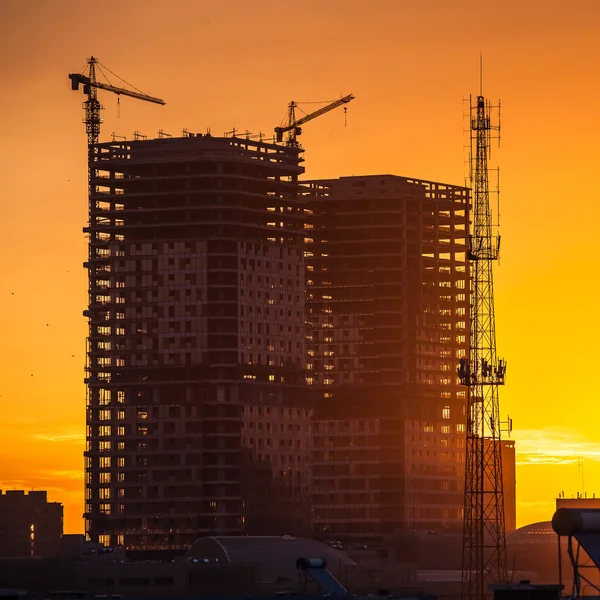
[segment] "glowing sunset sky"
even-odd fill
[[[0,0],[0,224],[0,313],[2,317],[0,359],[0,488],[49,489],[49,499],[65,503],[65,532],[83,532],[83,456],[85,428],[85,356],[87,281],[82,264],[86,257],[86,145],[81,92],[71,92],[68,73],[81,70],[90,54],[145,92],[166,99],[165,108],[121,97],[121,118],[117,118],[116,95],[98,92],[105,109],[101,140],[108,140],[112,131],[132,137],[134,129],[153,137],[159,128],[176,135],[184,128],[219,135],[234,128],[268,132],[282,121],[288,101],[330,100],[352,91],[357,98],[348,106],[348,126],[340,109],[305,126],[302,138],[307,178],[386,173],[461,184],[464,179],[463,98],[477,92],[479,51],[484,55],[484,95],[502,99],[502,147],[491,158],[501,166],[502,260],[495,276],[499,355],[508,359],[507,386],[501,392],[501,411],[513,417],[518,451],[518,525],[551,518],[554,498],[563,489],[567,496],[582,489],[578,457],[583,457],[585,490],[600,493],[600,395],[598,391],[600,320],[594,315],[600,294],[597,226],[600,221],[599,134],[600,1],[528,0],[483,3],[467,0],[306,0],[296,4],[283,0],[151,0],[107,1],[94,5],[68,0]]]

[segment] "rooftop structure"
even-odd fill
[[[238,566],[255,566],[258,570],[256,575],[259,581],[270,582],[285,579],[294,584],[298,578],[297,559],[304,557],[316,557],[325,559],[329,569],[339,576],[343,575],[348,568],[355,567],[356,563],[345,554],[327,545],[314,540],[287,536],[276,537],[268,536],[244,536],[240,537],[199,538],[188,551],[187,557],[211,563],[217,562]]]
[[[563,508],[586,509],[600,509],[600,498],[598,498],[593,493],[592,497],[588,497],[586,493],[577,493],[576,497],[569,498],[565,497],[564,493],[556,499],[555,502],[556,510]]]

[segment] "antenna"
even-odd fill
[[[463,533],[462,600],[485,600],[489,584],[505,584],[508,580],[506,549],[501,433],[511,429],[510,417],[506,423],[500,422],[499,387],[505,384],[506,361],[497,357],[493,283],[493,263],[499,259],[499,236],[490,205],[489,166],[491,131],[498,131],[498,125],[492,125],[490,114],[493,105],[482,96],[482,54],[480,54],[480,94],[470,109],[471,149],[470,153],[471,181],[473,200],[473,219],[468,238],[468,255],[472,277],[469,356],[460,359],[458,370],[460,380],[467,388],[465,494]]]

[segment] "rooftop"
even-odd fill
[[[186,556],[193,560],[222,563],[240,566],[256,566],[258,579],[263,582],[272,582],[285,579],[295,582],[298,576],[296,565],[297,558],[322,558],[326,560],[328,569],[335,574],[343,573],[347,568],[356,566],[355,562],[343,553],[325,544],[313,540],[289,536],[224,536],[199,538],[189,549]]]

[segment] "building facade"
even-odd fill
[[[56,502],[48,502],[46,491],[7,490],[3,493],[0,489],[0,557],[54,557],[60,554],[63,529],[63,505]]]
[[[507,438],[501,440],[502,469],[503,481],[505,524],[505,530],[506,536],[517,529],[516,475],[516,458],[515,441]]]
[[[456,368],[459,359],[467,355],[469,335],[469,275],[466,254],[470,196],[468,188],[388,175],[380,175],[308,182],[304,192],[308,217],[306,229],[307,313],[310,324],[308,374],[315,408],[312,500],[315,535],[321,538],[372,540],[406,530],[459,531],[462,526],[466,389],[459,384]]]
[[[131,549],[183,550],[203,535],[306,533],[309,527],[310,413],[305,394],[305,354],[303,227],[305,215],[298,193],[298,176],[303,172],[299,150],[243,139],[191,136],[179,138],[100,143],[91,172],[88,269],[89,273],[89,326],[87,379],[86,518],[88,539]]]

